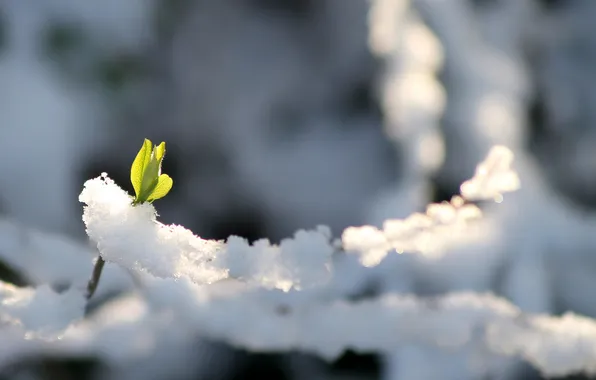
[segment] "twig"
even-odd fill
[[[87,290],[86,298],[89,299],[92,297],[96,290],[99,283],[99,280],[105,263],[104,259],[100,255],[95,263],[94,270],[93,268],[92,276],[88,283]]]

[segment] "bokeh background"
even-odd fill
[[[337,237],[348,225],[379,224],[386,218],[404,217],[430,202],[448,200],[495,143],[511,147],[519,161],[524,195],[506,207],[498,262],[468,282],[445,280],[466,277],[479,263],[439,274],[436,267],[418,274],[426,285],[407,289],[417,293],[433,293],[462,288],[487,289],[505,296],[529,311],[556,313],[572,310],[596,317],[593,295],[596,288],[596,222],[596,2],[585,0],[0,0],[0,211],[5,221],[87,244],[78,196],[85,181],[104,172],[130,192],[129,167],[144,138],[168,142],[164,170],[175,180],[171,193],[156,204],[162,222],[182,224],[204,238],[224,239],[235,234],[251,240],[267,237],[276,242],[298,230],[326,223]],[[154,372],[152,378],[264,378],[268,379],[321,378],[433,378],[426,374],[405,373],[379,356],[347,354],[331,365],[308,355],[251,355],[215,342],[200,351],[205,363],[224,363],[210,374]],[[8,372],[7,378],[93,378],[97,364],[93,359],[46,359],[27,359]],[[26,271],[11,265],[8,253],[0,265],[1,279],[25,285],[33,283]],[[539,374],[526,367],[507,378],[539,378]]]

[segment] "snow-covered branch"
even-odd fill
[[[362,263],[367,266],[377,265],[386,255],[389,251],[394,250],[400,253],[407,252],[417,252],[429,255],[435,255],[439,253],[450,244],[464,241],[470,237],[470,222],[477,220],[482,216],[481,210],[476,206],[465,201],[486,200],[494,200],[501,201],[503,193],[517,190],[520,186],[519,179],[516,172],[512,170],[513,155],[510,150],[502,146],[495,146],[489,153],[485,161],[478,165],[474,177],[462,184],[461,189],[461,196],[454,196],[451,201],[427,206],[426,213],[416,213],[403,220],[386,220],[381,231],[374,226],[352,227],[345,230],[342,236],[343,245],[345,249],[358,252]]]
[[[83,217],[89,237],[96,242],[103,259],[134,270],[142,269],[155,276],[163,278],[187,278],[198,284],[211,283],[231,276],[237,278],[255,282],[264,286],[286,289],[293,287],[299,288],[323,281],[329,276],[328,266],[334,249],[330,241],[330,232],[324,226],[314,231],[297,231],[293,239],[285,239],[278,245],[273,245],[266,239],[260,240],[251,245],[239,237],[230,237],[227,243],[202,239],[180,225],[164,225],[156,221],[156,212],[153,206],[147,203],[133,207],[129,195],[106,176],[87,181],[79,199],[86,204]]]
[[[342,270],[335,270],[331,258],[336,251],[328,230],[322,227],[314,231],[302,231],[274,246],[264,239],[251,245],[238,237],[230,237],[227,242],[204,240],[181,226],[166,226],[156,221],[156,210],[149,204],[133,207],[129,196],[105,175],[86,183],[79,199],[86,204],[83,217],[89,235],[96,243],[103,258],[132,270],[142,270],[156,277],[145,285],[146,300],[155,313],[166,308],[196,333],[254,350],[306,350],[332,359],[349,347],[361,351],[390,352],[399,345],[414,342],[457,348],[479,337],[493,353],[522,356],[548,375],[559,375],[581,370],[592,372],[596,369],[596,321],[571,315],[562,318],[525,315],[508,301],[489,295],[456,293],[432,299],[418,298],[412,295],[388,294],[375,299],[351,302],[329,296],[330,279],[343,276]],[[344,249],[360,252],[364,264],[378,264],[389,250],[426,253],[447,242],[460,242],[473,221],[481,217],[480,209],[468,201],[483,199],[502,201],[502,193],[518,189],[519,179],[511,167],[513,155],[506,147],[495,147],[478,167],[473,178],[461,185],[461,194],[449,203],[430,205],[425,214],[415,214],[404,220],[387,220],[382,231],[369,226],[345,230],[342,239]],[[561,358],[570,357],[574,360],[553,361],[553,357]]]
[[[342,241],[347,253],[341,252],[324,226],[312,231],[300,231],[276,246],[263,239],[251,245],[237,237],[230,237],[227,242],[204,240],[181,226],[167,226],[157,222],[155,209],[149,204],[133,207],[129,196],[105,175],[87,182],[79,198],[86,203],[83,217],[89,235],[96,243],[103,258],[129,271],[142,271],[143,280],[138,292],[91,317],[84,318],[85,299],[81,288],[73,287],[60,294],[45,285],[35,288],[19,288],[0,282],[0,337],[26,352],[51,350],[72,355],[94,353],[109,361],[144,354],[140,347],[149,334],[155,339],[201,337],[223,341],[234,346],[260,352],[305,351],[332,360],[349,348],[359,352],[390,353],[408,344],[418,344],[450,350],[480,345],[491,354],[520,357],[531,363],[547,376],[559,376],[577,372],[596,373],[596,321],[568,313],[560,317],[525,313],[505,299],[487,293],[455,292],[433,297],[419,297],[411,294],[387,293],[371,298],[348,300],[336,287],[338,281],[358,280],[350,266],[334,265],[354,251],[364,257],[374,251],[381,256],[392,250],[424,254],[429,252],[429,241],[438,246],[447,242],[463,244],[465,232],[481,215],[479,208],[467,202],[473,199],[501,199],[503,193],[518,188],[519,180],[511,167],[512,153],[504,147],[495,147],[478,167],[473,178],[462,185],[462,194],[448,203],[430,205],[425,214],[416,214],[402,221],[387,221],[382,231],[369,226],[346,230]],[[120,347],[117,355],[107,353],[115,339],[128,342]],[[356,271],[371,270],[360,265]],[[0,349],[0,366],[4,360]]]
[[[153,280],[146,290],[145,299],[130,300],[112,307],[109,315],[72,324],[67,330],[41,341],[46,349],[51,342],[63,353],[89,352],[106,350],[118,332],[120,341],[137,342],[141,330],[163,331],[166,325],[173,335],[172,323],[187,334],[225,341],[233,345],[259,352],[274,352],[296,350],[314,353],[333,360],[347,348],[360,352],[390,352],[401,345],[412,343],[432,345],[450,350],[460,348],[471,343],[484,345],[491,352],[503,355],[518,355],[533,364],[547,376],[559,376],[581,371],[596,373],[596,321],[571,314],[558,317],[525,314],[507,301],[489,294],[456,293],[434,298],[419,298],[409,295],[389,294],[373,299],[354,302],[339,300],[331,302],[303,302],[297,291],[286,292],[245,287],[237,283],[220,283],[209,286],[196,286],[188,281]],[[26,327],[30,337],[39,337],[40,323],[73,322],[80,318],[81,295],[54,295],[47,289],[16,291],[3,285],[0,313],[3,321],[8,320],[14,325]],[[128,357],[140,349],[131,343],[128,350],[119,349],[120,355]]]

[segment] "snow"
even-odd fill
[[[312,231],[298,230],[292,239],[283,239],[279,245],[273,245],[266,239],[258,240],[251,246],[243,239],[232,236],[227,241],[226,247],[222,253],[222,259],[216,259],[224,267],[229,268],[229,277],[245,280],[251,280],[265,287],[276,288],[288,291],[292,288],[300,289],[304,287],[314,286],[326,282],[330,276],[328,268],[334,249],[330,241],[331,235],[329,229],[325,226],[321,226],[316,230]]]
[[[388,252],[393,250],[399,253],[408,252],[417,252],[436,257],[441,255],[447,247],[458,242],[474,240],[470,223],[478,220],[482,215],[481,210],[476,206],[465,201],[493,199],[500,203],[504,193],[517,190],[521,185],[516,172],[511,168],[513,153],[505,146],[496,146],[490,150],[485,161],[478,165],[474,177],[461,185],[461,196],[454,196],[450,202],[428,205],[425,213],[415,213],[404,219],[389,219],[384,222],[382,230],[373,226],[349,227],[342,234],[343,245],[346,250],[359,252],[364,266],[378,265]]]
[[[484,162],[477,167],[474,177],[470,180],[464,182],[461,186],[461,193],[464,198],[468,200],[476,200],[495,199],[499,202],[502,201],[502,193],[518,190],[520,186],[518,175],[510,167],[513,161],[513,153],[508,149],[502,146],[498,146],[491,149],[487,158]]]
[[[531,363],[547,376],[558,376],[581,371],[596,373],[596,320],[568,313],[560,317],[525,312],[507,300],[489,293],[463,291],[428,297],[389,291],[372,298],[350,301],[345,298],[346,285],[342,280],[361,281],[369,269],[349,261],[350,254],[343,255],[335,249],[329,229],[321,227],[313,231],[300,231],[276,246],[263,239],[251,245],[237,237],[230,237],[227,242],[204,240],[183,227],[163,225],[156,220],[157,215],[151,203],[132,207],[130,197],[104,174],[86,182],[79,199],[86,204],[82,215],[88,232],[104,259],[141,278],[135,291],[105,306],[90,317],[84,318],[84,289],[72,287],[60,294],[45,285],[24,289],[0,282],[0,335],[14,343],[15,350],[50,350],[64,354],[95,353],[114,364],[151,356],[160,342],[183,344],[193,335],[257,352],[307,351],[332,361],[348,348],[361,352],[397,354],[410,344],[452,351],[477,346],[486,351],[478,360],[494,364],[493,356],[517,356]],[[382,231],[366,226],[344,231],[344,249],[359,247],[364,251],[382,252],[402,247],[405,255],[424,255],[428,247],[427,239],[442,241],[472,227],[481,216],[480,209],[455,196],[450,203],[430,205],[425,214],[416,214],[402,221],[388,221]],[[495,147],[469,182],[475,184],[476,195],[491,198],[519,187],[516,172],[511,169],[512,152],[503,147]],[[429,351],[411,351],[415,357]],[[376,264],[382,268],[384,259]]]
[[[174,378],[177,370],[195,376],[207,366],[193,355],[197,339],[210,338],[250,350],[271,352],[303,350],[332,360],[348,348],[385,355],[385,379],[451,378],[460,380],[505,373],[514,377],[511,356],[530,362],[546,376],[562,376],[581,371],[595,373],[595,320],[575,314],[551,315],[567,308],[595,317],[590,291],[596,284],[592,273],[595,218],[581,213],[554,193],[526,152],[528,94],[531,88],[520,42],[532,10],[529,2],[506,0],[481,12],[470,5],[428,0],[376,0],[371,15],[371,48],[385,63],[380,92],[390,139],[404,151],[403,176],[373,206],[367,226],[346,228],[338,246],[327,227],[299,231],[275,244],[265,238],[252,244],[234,235],[225,241],[207,241],[181,225],[162,225],[152,204],[131,208],[129,196],[105,176],[87,181],[80,198],[86,205],[83,216],[93,247],[25,227],[8,220],[0,220],[0,259],[25,276],[30,288],[0,283],[0,367],[26,354],[95,355],[121,371],[121,378],[145,378],[151,373]],[[2,122],[9,128],[2,143],[4,175],[0,188],[9,211],[28,226],[68,230],[74,195],[67,192],[73,158],[97,143],[90,120],[98,119],[95,99],[83,90],[64,87],[46,67],[36,60],[28,40],[54,9],[69,8],[68,17],[82,21],[117,47],[137,47],[148,41],[145,26],[151,4],[140,0],[121,5],[113,1],[101,6],[63,0],[39,7],[24,1],[7,2],[14,51],[0,62],[0,79],[10,95],[2,108]],[[243,127],[221,133],[223,141],[237,151],[235,163],[261,211],[283,219],[279,232],[326,218],[334,228],[360,214],[360,201],[377,187],[382,171],[371,152],[378,152],[377,138],[357,128],[345,135],[325,129],[338,121],[326,114],[301,122],[304,131],[291,147],[274,140],[260,112],[269,107],[270,99],[295,90],[279,71],[265,64],[246,79],[241,74],[208,76],[227,78],[229,86],[205,108],[228,107],[223,123]],[[568,125],[590,125],[591,111],[575,109],[569,99],[591,98],[584,69],[554,48],[576,43],[576,19],[592,15],[584,5],[573,9],[561,25],[547,23],[561,38],[551,40],[537,81],[543,85],[553,131]],[[574,165],[548,165],[562,185],[592,184],[593,133],[555,133],[569,154],[552,153],[548,146],[542,150],[550,164],[557,159]],[[295,81],[303,81],[307,72],[301,49],[295,49],[268,23],[251,24],[245,30],[283,47],[273,60],[295,68]],[[128,291],[85,317],[83,291],[97,253],[107,260],[97,296]],[[486,160],[449,202],[428,205],[431,176],[454,185],[494,145]],[[195,65],[185,43],[177,41],[176,81],[188,81],[186,65]],[[348,301],[372,283],[382,293],[357,301]],[[351,45],[338,58],[347,76]],[[225,57],[238,57],[230,41],[223,50]],[[306,93],[300,90],[286,102],[294,103]],[[14,159],[22,155],[32,159],[15,166]],[[352,176],[354,167],[365,168],[361,177]],[[258,91],[248,98],[238,87]],[[262,79],[275,73],[270,89]],[[196,38],[195,29],[189,26],[184,34]],[[373,123],[349,121],[359,128]],[[204,203],[212,200],[187,191]],[[195,111],[194,97],[184,98]],[[200,352],[213,350],[201,341]],[[279,180],[289,172],[297,174],[285,181]],[[500,202],[471,204],[479,199]],[[15,156],[14,147],[28,148]],[[133,292],[131,276],[139,279]],[[236,68],[246,61],[232,59]],[[332,149],[348,153],[333,156]],[[513,154],[518,165],[511,169]]]
[[[148,203],[133,207],[129,196],[110,179],[103,176],[86,182],[79,198],[85,204],[83,218],[90,238],[95,242],[104,259],[134,270],[143,270],[161,278],[187,278],[198,284],[207,284],[230,277],[248,279],[265,286],[288,290],[292,287],[299,288],[324,281],[328,275],[327,265],[333,251],[328,228],[322,227],[315,231],[298,231],[293,239],[285,239],[278,245],[272,245],[268,240],[260,240],[251,245],[239,237],[230,237],[227,243],[202,239],[183,227],[176,225],[166,226],[156,221],[155,207]]]
[[[149,204],[143,204],[136,207],[131,206],[131,197],[110,179],[102,176],[86,182],[79,199],[87,204],[84,209],[83,217],[89,237],[95,242],[104,260],[115,262],[126,268],[143,269],[156,276],[164,278],[173,277],[188,277],[199,283],[209,283],[224,278],[226,274],[225,270],[211,265],[216,253],[223,245],[219,242],[203,240],[181,226],[165,226],[157,222],[155,209]]]
[[[506,300],[490,294],[459,292],[428,298],[408,294],[386,293],[376,298],[359,301],[345,301],[338,292],[336,279],[361,270],[349,265],[335,265],[330,259],[334,252],[329,229],[322,227],[314,231],[298,231],[293,238],[284,240],[276,246],[263,239],[251,245],[237,237],[230,237],[227,242],[204,240],[181,226],[167,226],[157,222],[155,209],[149,204],[133,207],[129,196],[105,175],[86,182],[79,200],[85,203],[83,217],[88,233],[104,259],[133,271],[143,270],[147,275],[140,291],[145,294],[144,305],[132,303],[130,312],[112,314],[118,323],[126,325],[136,319],[151,323],[167,318],[179,328],[254,351],[282,351],[299,350],[315,353],[327,359],[335,358],[348,348],[363,352],[394,352],[402,343],[411,342],[451,349],[482,341],[493,354],[518,355],[531,362],[548,375],[594,370],[596,357],[589,355],[595,347],[596,321],[571,314],[560,317],[526,314]],[[428,206],[425,214],[417,213],[404,220],[387,221],[382,231],[371,226],[353,227],[345,230],[341,241],[347,251],[358,249],[364,252],[364,264],[370,264],[370,252],[374,252],[377,266],[382,262],[382,254],[392,249],[415,255],[433,251],[433,245],[444,245],[450,242],[464,243],[474,224],[482,215],[478,207],[467,203],[464,197],[454,197],[451,202]],[[511,167],[513,153],[505,147],[498,146],[490,150],[485,161],[479,164],[474,177],[462,186],[462,195],[473,199],[502,197],[502,193],[515,190],[520,186],[517,174]],[[69,335],[80,338],[93,333],[76,326],[69,329]],[[563,364],[550,360],[551,355],[571,356],[577,359]],[[132,339],[127,350],[139,350]],[[101,334],[103,340],[110,334]]]
[[[81,292],[75,289],[71,289],[61,294],[56,293],[46,284],[36,289],[26,288],[17,288],[9,284],[0,282],[0,313],[9,324],[17,324],[30,334],[39,334],[43,335],[55,333],[65,329],[69,324],[83,316],[86,301]]]
[[[82,315],[83,298],[81,294],[57,295],[46,289],[18,291],[3,284],[1,315],[26,329],[28,339],[42,339],[35,332],[50,332],[72,323],[64,333],[54,336],[55,341],[42,340],[49,349],[48,342],[56,344],[59,351],[73,353],[77,350],[96,351],[110,361],[124,361],[150,353],[157,337],[149,333],[163,334],[166,325],[170,334],[198,334],[255,351],[278,351],[301,350],[318,354],[327,359],[335,358],[348,347],[360,352],[390,352],[406,342],[435,346],[450,350],[475,342],[483,342],[491,352],[507,355],[519,355],[538,367],[545,375],[556,376],[583,370],[593,374],[596,370],[596,321],[571,314],[558,317],[525,314],[507,301],[489,294],[462,292],[435,298],[418,298],[412,295],[386,294],[375,299],[356,302],[338,301],[327,303],[294,303],[282,309],[275,290],[235,287],[222,292],[211,286],[200,286],[170,279],[153,282],[147,290],[161,298],[157,304],[151,298],[124,297],[86,321],[76,322]]]

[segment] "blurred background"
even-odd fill
[[[450,273],[437,274],[437,267],[417,275],[428,285],[406,289],[420,294],[464,288],[495,291],[530,311],[560,313],[570,309],[596,317],[592,294],[596,288],[595,237],[596,173],[596,2],[587,0],[0,0],[0,211],[5,221],[87,244],[78,196],[85,181],[105,172],[130,193],[129,167],[144,138],[168,143],[163,170],[175,180],[171,193],[155,205],[163,222],[181,224],[205,238],[224,239],[231,235],[279,240],[299,229],[326,223],[337,237],[348,225],[377,224],[421,210],[428,202],[448,200],[494,144],[504,144],[515,152],[524,189],[517,201],[503,202],[505,216],[500,217],[502,240],[483,278],[455,283],[450,279],[475,270],[463,263]],[[225,356],[226,369],[211,375],[154,373],[155,378],[264,378],[268,379],[321,378],[433,378],[429,375],[405,371],[399,360],[349,353],[331,365],[308,355],[252,355],[210,342],[208,363]],[[34,358],[17,365],[0,379],[49,378],[64,379],[95,378],[96,360]],[[0,279],[25,285],[35,283],[5,255],[0,257]],[[500,378],[539,378],[538,372],[525,368]]]

